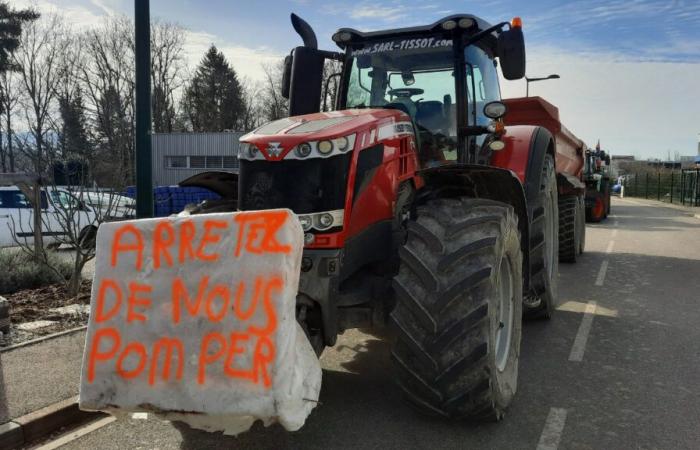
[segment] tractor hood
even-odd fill
[[[312,151],[317,157],[328,157],[338,153],[317,153],[317,143],[337,139],[347,138],[349,146],[344,147],[343,153],[354,149],[362,148],[362,140],[357,138],[359,133],[373,130],[378,134],[380,126],[391,125],[400,122],[410,122],[410,118],[403,112],[392,109],[349,109],[339,111],[311,114],[286,118],[271,122],[240,138],[241,146],[239,158],[246,160],[262,160],[277,161],[285,159],[304,159],[296,156],[291,151],[303,143],[311,143]]]

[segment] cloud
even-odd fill
[[[691,63],[642,61],[611,52],[590,54],[572,53],[556,47],[528,46],[528,76],[544,76],[554,73],[560,74],[562,79],[531,83],[530,94],[542,96],[559,108],[561,121],[589,145],[594,145],[599,137],[604,148],[615,154],[632,154],[641,157],[665,157],[667,151],[678,152],[682,155],[694,155],[697,148],[697,134],[700,130],[697,120],[700,115],[700,86],[697,82],[700,64]],[[503,98],[525,96],[525,81],[514,82],[501,81]]]
[[[188,31],[185,40],[184,52],[187,63],[191,68],[195,68],[199,63],[207,50],[213,44],[225,55],[227,59],[232,65],[240,77],[247,78],[258,81],[263,79],[265,75],[263,65],[277,63],[285,55],[263,46],[255,48],[251,48],[238,45],[223,40],[212,34],[201,31]]]
[[[38,11],[42,14],[55,14],[62,17],[75,29],[86,29],[91,27],[100,22],[104,16],[104,14],[95,13],[91,8],[76,4],[64,4],[59,5],[53,2],[46,0],[37,0],[33,1],[27,0],[13,0],[12,7],[17,9],[32,8]]]

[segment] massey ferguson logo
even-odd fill
[[[271,142],[268,144],[267,151],[268,155],[272,157],[279,157],[279,156],[283,150],[283,149],[278,142]]]

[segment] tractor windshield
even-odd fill
[[[361,47],[351,50],[352,62],[348,83],[346,108],[378,107],[400,109],[410,116],[417,129],[421,157],[427,165],[457,159],[457,143],[454,70],[452,41],[433,38],[409,39],[365,44]]]

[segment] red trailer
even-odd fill
[[[563,262],[575,262],[578,255],[583,252],[585,244],[585,196],[586,186],[584,180],[585,161],[584,156],[587,146],[560,122],[558,108],[541,97],[511,98],[503,101],[509,108],[504,120],[507,125],[535,125],[547,128],[554,138],[555,146],[555,162],[558,182],[559,232],[559,260]]]

